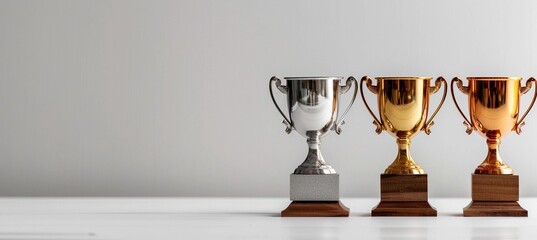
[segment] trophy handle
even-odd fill
[[[361,79],[360,87],[360,91],[362,99],[367,109],[371,115],[374,119],[373,123],[376,127],[375,133],[379,134],[382,132],[383,128],[381,123],[379,120],[372,111],[367,102],[364,95],[363,90],[363,83],[366,82],[366,85],[371,92],[375,94],[378,94],[378,86],[374,86],[372,85],[372,81],[369,77],[365,76]]]
[[[451,91],[452,97],[457,108],[459,112],[464,119],[464,120],[463,124],[467,127],[466,132],[469,136],[471,134],[474,128],[473,126],[461,109],[458,104],[454,93],[454,84],[456,83],[459,90],[463,93],[467,95],[469,91],[467,86],[463,86],[463,84],[462,80],[457,77],[454,77],[451,83]]]
[[[354,82],[354,93],[350,103],[344,112],[341,116],[339,122],[336,118],[335,131],[338,135],[341,134],[341,126],[345,123],[344,119],[354,102],[356,98],[358,91],[358,83],[356,79],[352,76],[351,76],[346,80],[346,84],[344,86],[340,86],[340,90],[342,94],[346,93],[350,88],[352,83]]]
[[[285,131],[287,134],[291,133],[292,129],[292,125],[288,118],[285,115],[277,103],[273,95],[272,84],[272,82],[275,82],[277,89],[281,92],[285,94],[289,93],[288,92],[287,86],[285,86],[281,84],[281,80],[275,76],[273,76],[269,81],[269,91],[273,102],[275,106],[282,116],[283,116],[284,120],[282,123],[286,125],[286,127]]]
[[[434,112],[431,116],[428,122],[427,121],[423,128],[424,131],[428,136],[431,132],[430,127],[434,125],[434,121],[433,120],[437,113],[438,113],[444,102],[447,94],[447,81],[441,76],[437,78],[435,82],[435,86],[431,87],[430,88],[429,90],[431,94],[435,94],[441,87],[443,82],[444,84],[444,90],[442,98],[438,106]]]
[[[528,108],[521,118],[520,119],[515,126],[514,130],[515,130],[517,134],[521,134],[522,130],[521,131],[521,127],[525,125],[524,119],[532,108],[534,104],[537,97],[537,86],[535,89],[533,98]],[[536,79],[532,77],[530,77],[526,82],[526,86],[520,88],[520,93],[523,94],[527,93],[532,87]]]

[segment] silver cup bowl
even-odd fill
[[[283,122],[286,126],[286,132],[290,133],[293,129],[306,138],[309,147],[309,151],[305,161],[293,172],[296,174],[335,174],[336,172],[330,165],[326,164],[319,147],[321,142],[320,138],[332,130],[339,134],[341,133],[341,127],[344,123],[343,119],[354,102],[357,95],[357,80],[353,77],[349,77],[344,86],[339,86],[343,77],[287,77],[283,78],[287,81],[287,86],[282,85],[281,80],[276,77],[272,77],[269,82],[269,89],[273,102],[278,110],[284,118]],[[341,117],[338,117],[339,107],[339,95],[347,92],[350,88],[353,82],[355,83],[354,94],[349,105]],[[273,81],[279,91],[287,95],[288,111],[289,119],[284,113],[278,105],[273,95],[272,86]]]

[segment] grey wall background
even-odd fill
[[[481,75],[537,76],[537,1],[416,1],[308,1],[255,1],[250,0],[214,1],[0,1],[0,196],[288,196],[289,173],[304,159],[306,152],[305,140],[297,134],[285,135],[282,119],[271,103],[266,83],[272,75],[285,76],[323,75],[360,76],[414,75],[447,77]],[[430,137],[422,133],[413,139],[412,154],[429,174],[430,195],[434,197],[470,197],[470,174],[486,155],[485,139],[476,134],[468,136],[450,96],[436,119]],[[358,100],[349,114],[341,137],[333,133],[325,138],[322,146],[325,158],[341,173],[341,192],[344,197],[378,196],[379,175],[396,155],[395,140],[386,133],[376,136],[371,118]],[[523,135],[511,134],[503,139],[502,156],[521,177],[521,196],[537,196],[537,164],[535,143],[537,139],[537,113],[532,112],[527,119]],[[532,97],[527,95],[522,100],[524,110]],[[435,95],[432,104],[438,103],[441,95]],[[351,95],[341,98],[347,104]]]

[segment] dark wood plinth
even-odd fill
[[[349,209],[340,202],[342,201],[293,201],[286,209],[281,212],[281,217],[349,217]]]
[[[515,216],[526,217],[528,216],[528,212],[518,204],[519,196],[519,179],[518,175],[507,175],[485,174],[472,174],[472,201],[463,211],[464,216],[472,217],[475,216]]]
[[[403,175],[381,174],[381,202],[371,210],[371,216],[437,216],[437,210],[428,203],[427,174],[413,175]]]
[[[492,216],[507,216],[516,217],[514,216],[523,217],[528,217],[528,211],[523,208],[515,201],[502,202],[496,201],[472,201],[468,206],[464,208],[464,216],[467,217]]]
[[[430,205],[427,201],[412,202],[406,201],[397,202],[393,201],[381,201],[371,212],[372,216],[433,216],[431,217],[437,216],[437,212],[435,208]]]

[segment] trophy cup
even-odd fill
[[[443,77],[437,78],[434,86],[430,86],[431,77],[377,77],[377,86],[372,86],[372,81],[369,77],[365,76],[361,79],[360,90],[364,104],[373,117],[376,127],[376,133],[380,134],[383,130],[395,137],[398,148],[397,156],[391,165],[381,175],[381,201],[371,212],[372,216],[437,216],[437,212],[428,202],[427,175],[423,169],[415,163],[410,154],[410,148],[411,138],[422,130],[428,135],[430,131],[430,127],[434,124],[433,119],[441,107],[445,99],[447,91],[447,83]],[[377,96],[380,118],[376,117],[367,103],[363,91],[364,81],[369,90]],[[444,82],[444,93],[439,105],[427,121],[429,101],[429,96],[437,92],[441,87]]]
[[[357,95],[357,80],[353,77],[348,78],[345,86],[340,86],[341,77],[285,77],[288,86],[282,86],[280,78],[272,77],[269,82],[269,89],[273,103],[284,119],[283,123],[287,126],[285,131],[289,134],[293,129],[308,140],[309,151],[305,160],[290,176],[290,198],[292,202],[286,209],[281,212],[281,217],[344,217],[349,216],[349,209],[339,201],[339,176],[333,168],[325,162],[320,150],[321,138],[333,129],[337,134],[341,134],[341,127],[344,123],[343,119],[352,105]],[[285,115],[276,102],[273,95],[272,86],[273,81],[282,93],[287,95],[287,100],[289,112],[289,119]],[[345,93],[350,89],[353,81],[355,85],[354,94],[348,107],[342,115],[338,118],[339,106],[339,95]]]
[[[468,77],[468,86],[463,86],[462,80],[456,77],[451,81],[451,91],[453,99],[457,108],[464,119],[464,124],[467,128],[466,133],[471,134],[474,130],[487,139],[488,154],[482,164],[478,166],[472,175],[472,202],[464,210],[464,216],[527,216],[528,212],[518,204],[519,196],[519,178],[508,165],[503,162],[499,154],[500,138],[506,135],[511,131],[515,131],[517,135],[521,133],[521,127],[525,124],[523,120],[531,109],[537,97],[537,88],[534,94],[531,104],[523,115],[519,118],[519,96],[529,91],[535,81],[534,77],[527,80],[525,88],[520,86],[522,78],[504,77]],[[460,91],[468,96],[468,101],[470,117],[470,122],[457,103],[454,92],[455,82]]]

